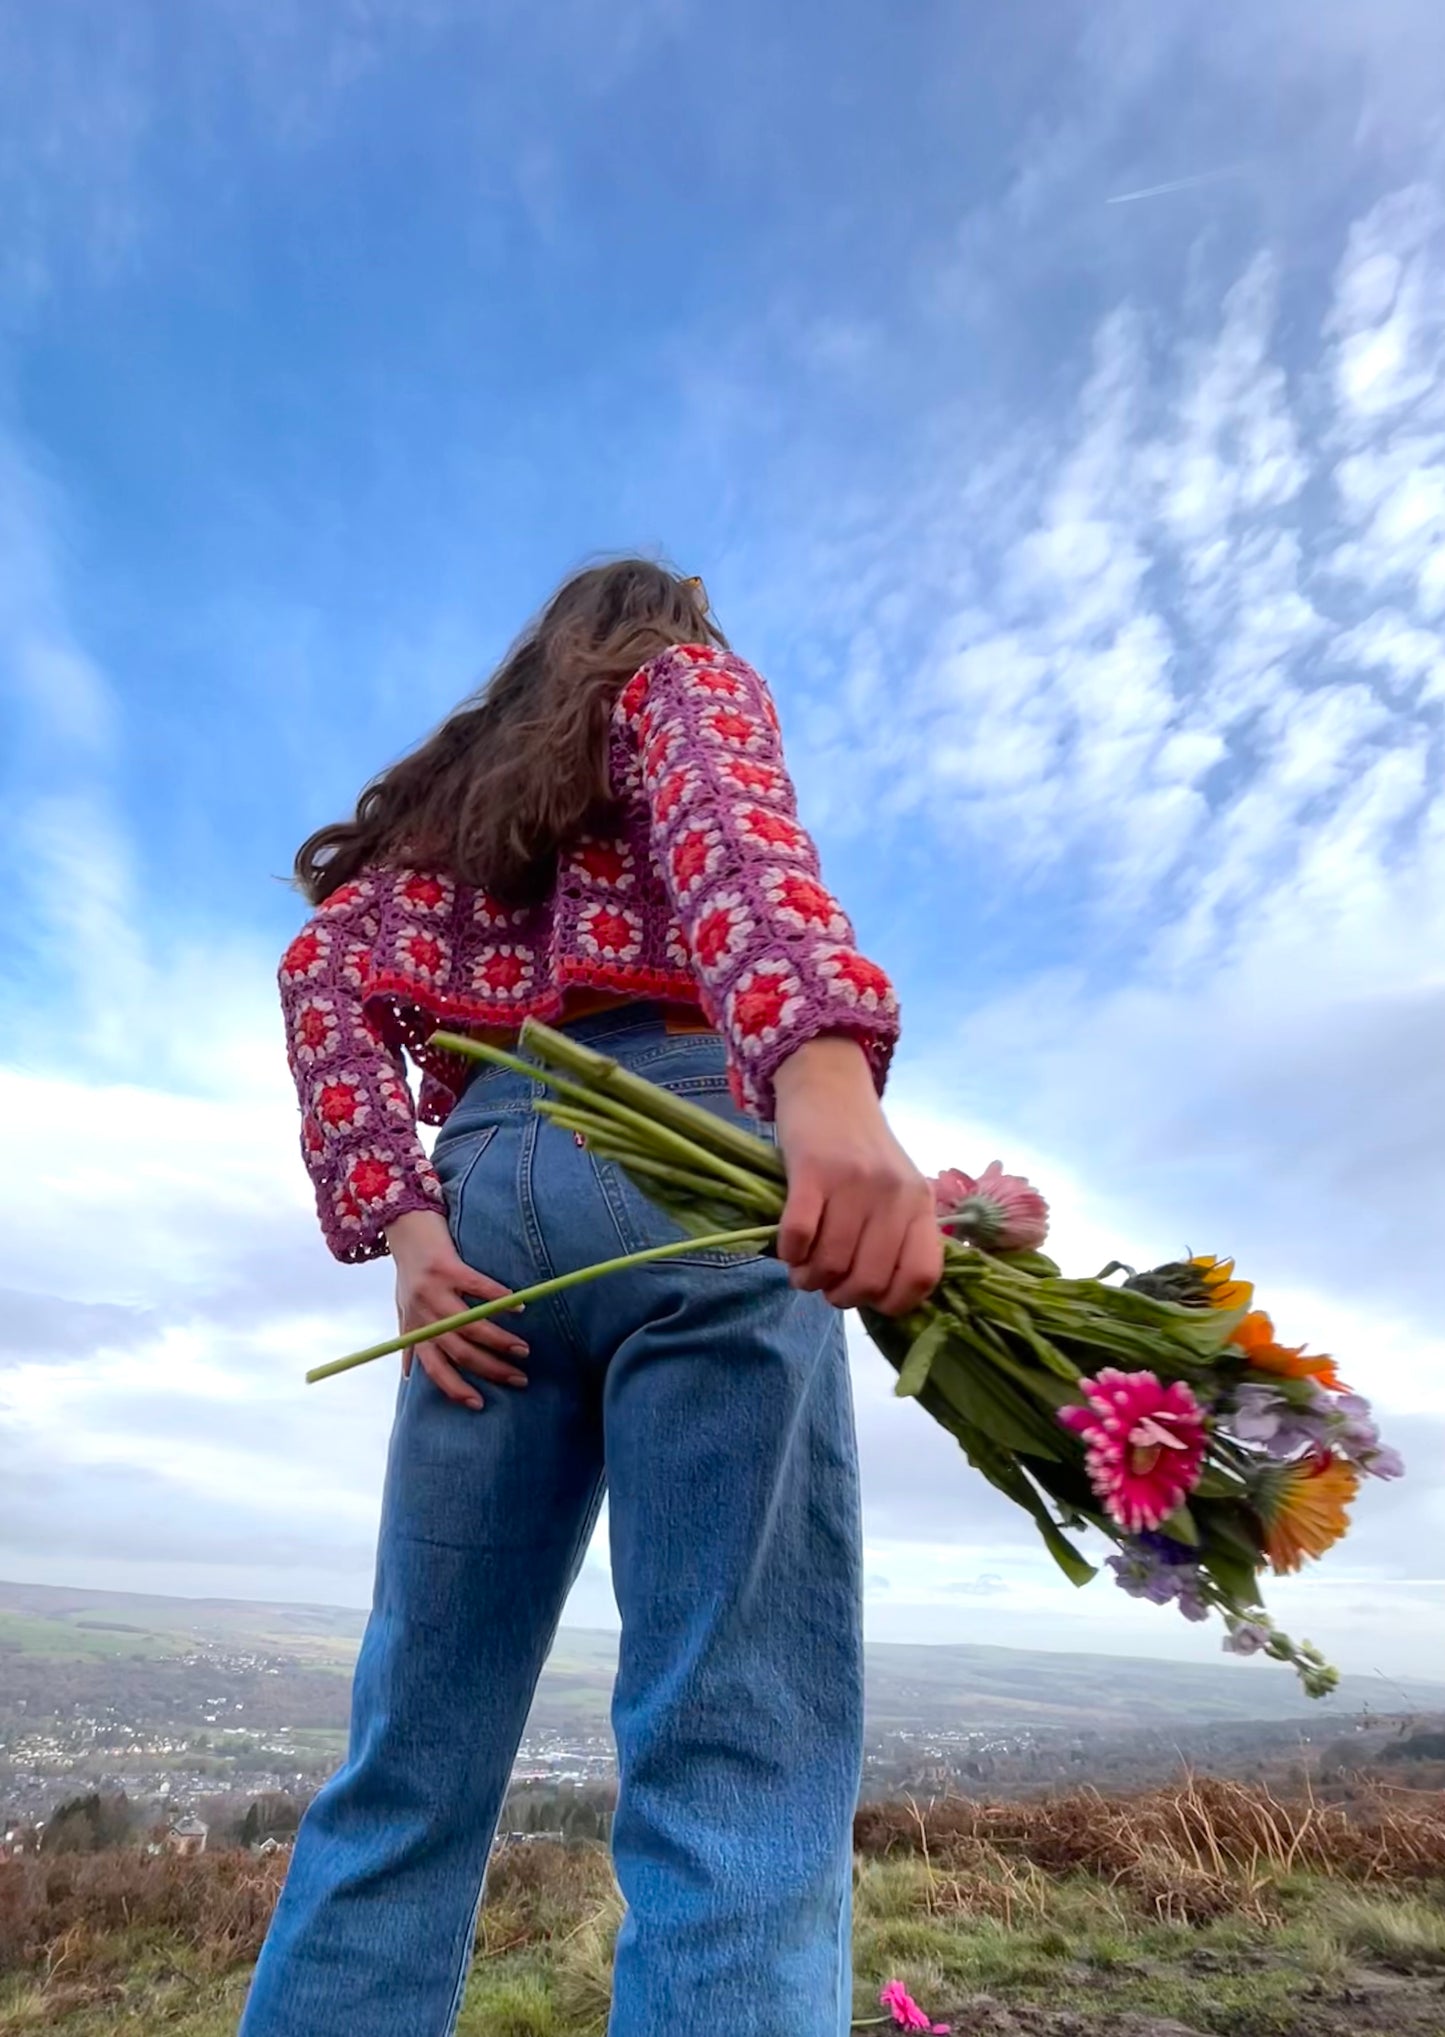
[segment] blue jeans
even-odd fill
[[[861,1610],[857,1473],[842,1320],[819,1296],[795,1293],[775,1260],[691,1255],[605,1278],[530,1308],[519,1324],[531,1346],[526,1390],[486,1386],[482,1413],[448,1404],[417,1367],[402,1388],[387,1470],[373,1608],[355,1674],[349,1759],[309,1809],[242,2022],[242,2037],[445,2037],[454,2027],[470,1956],[484,1868],[532,1694],[606,1490],[621,1642],[613,1711],[621,1780],[612,1844],[626,1911],[615,1962],[611,2037],[837,2037],[849,2027],[851,1835],[861,1756]],[[468,1087],[438,1139],[436,1156],[461,1257],[514,1288],[680,1234],[620,1173],[532,1114],[534,1084],[486,1069]],[[713,1036],[668,1034],[655,1008],[634,1005],[572,1027],[644,1076],[730,1116],[721,1045]]]

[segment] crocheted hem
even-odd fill
[[[687,1004],[715,1018],[691,973],[645,968],[613,969],[561,957],[555,984],[527,1001],[503,1003],[422,991],[415,981],[397,972],[381,972],[371,978],[363,1002],[381,1022],[391,1043],[404,1047],[418,1067],[450,1090],[453,1078],[467,1073],[461,1057],[430,1049],[431,1033],[449,1026],[462,1030],[471,1027],[519,1029],[528,1017],[548,1024],[563,1015],[566,989],[584,988],[621,996]],[[422,1122],[444,1124],[451,1103],[418,1111]]]
[[[417,1186],[408,1185],[399,1196],[394,1207],[388,1208],[379,1227],[356,1234],[345,1232],[336,1225],[324,1197],[318,1197],[318,1211],[324,1238],[333,1256],[342,1264],[360,1264],[391,1256],[384,1229],[403,1215],[416,1212],[445,1214],[436,1199]]]
[[[780,1065],[802,1046],[815,1039],[839,1034],[854,1039],[867,1056],[877,1093],[882,1096],[898,1035],[897,1016],[834,1010],[817,1012],[791,1030],[768,1054],[750,1068],[738,1070],[732,1087],[737,1101],[759,1118],[770,1123],[775,1117],[774,1077]]]

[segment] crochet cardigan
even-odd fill
[[[823,1033],[849,1033],[866,1049],[880,1090],[898,1030],[897,1002],[886,974],[858,952],[847,915],[821,882],[816,848],[798,820],[772,701],[762,678],[740,658],[703,645],[668,650],[639,671],[618,697],[610,734],[611,784],[619,818],[612,834],[583,838],[562,853],[550,896],[518,910],[438,869],[373,867],[331,893],[285,951],[279,974],[290,1064],[300,1097],[302,1149],[328,1245],[339,1260],[357,1262],[385,1253],[385,1226],[411,1209],[443,1210],[442,1192],[415,1125],[443,1122],[474,1065],[429,1047],[436,1029],[519,1028],[524,1017],[556,1018],[573,987],[699,1007],[725,1038],[733,1096],[756,1116],[771,1117],[773,1072],[801,1044]],[[423,1072],[418,1105],[413,1106],[403,1049]]]

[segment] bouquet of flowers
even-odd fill
[[[1078,1586],[1096,1573],[1070,1536],[1092,1526],[1117,1544],[1107,1564],[1124,1590],[1198,1620],[1221,1616],[1228,1650],[1292,1663],[1309,1695],[1326,1695],[1339,1678],[1313,1646],[1295,1643],[1270,1620],[1261,1600],[1260,1571],[1292,1572],[1342,1537],[1362,1476],[1398,1477],[1404,1465],[1381,1440],[1366,1401],[1345,1387],[1331,1358],[1284,1345],[1230,1260],[1198,1256],[1139,1273],[1116,1261],[1095,1278],[1067,1278],[1040,1249],[1047,1235],[1048,1207],[1036,1190],[994,1162],[978,1178],[950,1170],[933,1184],[946,1241],[943,1280],[918,1312],[897,1320],[862,1312],[870,1338],[898,1373],[897,1394],[914,1399],[956,1439],[971,1465],[1030,1516],[1055,1563]],[[544,1080],[552,1091],[536,1108],[624,1170],[687,1234],[680,1242],[572,1273],[315,1369],[315,1380],[628,1264],[706,1246],[750,1250],[774,1238],[787,1193],[783,1162],[775,1147],[705,1109],[643,1080],[588,1046],[531,1020],[521,1035],[529,1060],[458,1035],[437,1034],[435,1045]]]

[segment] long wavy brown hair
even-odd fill
[[[295,856],[295,882],[314,905],[368,865],[413,865],[442,869],[514,906],[544,897],[554,875],[558,853],[580,835],[605,824],[614,807],[608,774],[608,731],[617,694],[640,666],[671,645],[728,642],[710,615],[703,584],[645,559],[626,557],[584,570],[566,581],[512,647],[491,677],[416,748],[373,779],[361,793],[353,819],[323,826],[306,839]]]

